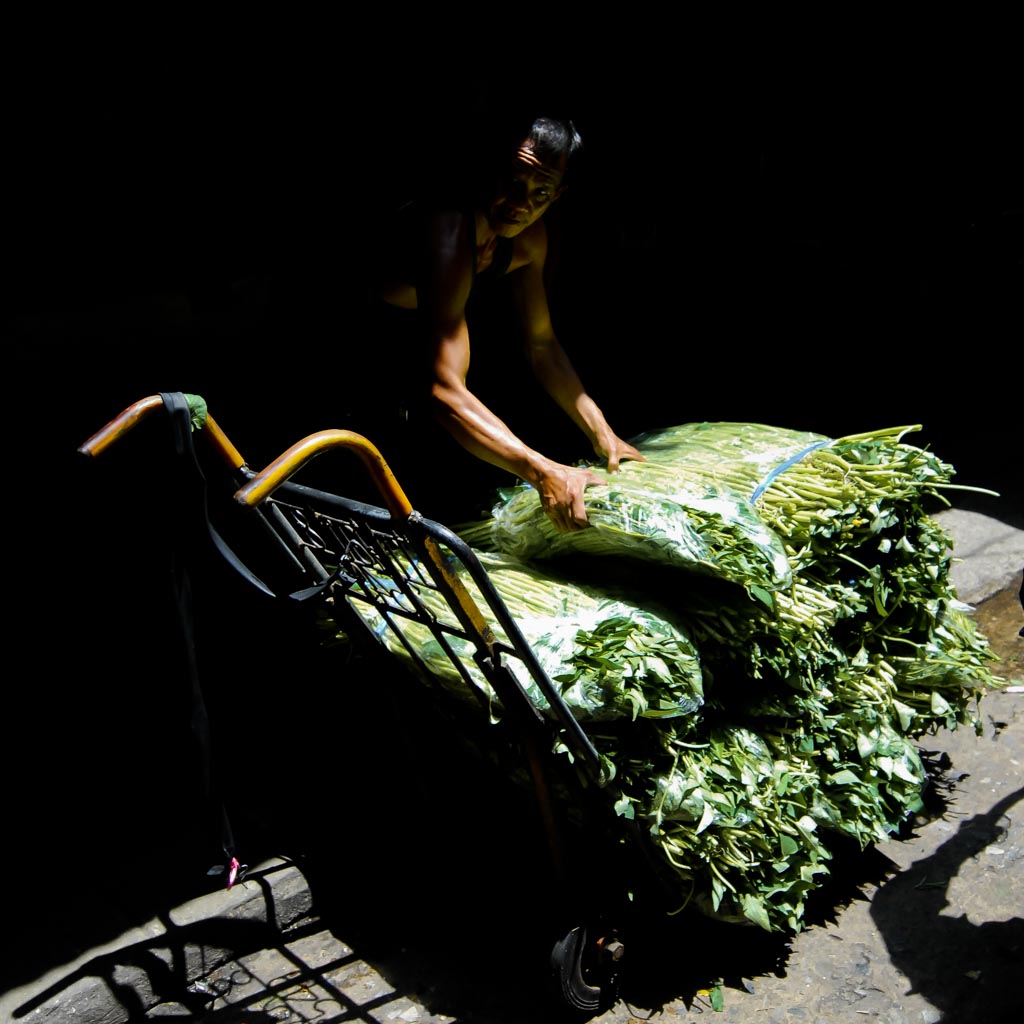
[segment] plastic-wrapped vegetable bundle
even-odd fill
[[[719,681],[718,698],[727,701],[730,677],[741,689],[749,678],[778,685],[744,689],[751,705],[815,723],[819,746],[828,747],[841,735],[834,723],[859,707],[912,739],[942,727],[981,726],[976,707],[982,695],[1000,681],[991,672],[992,655],[955,595],[949,577],[951,540],[928,514],[926,505],[953,488],[954,469],[931,452],[905,443],[904,436],[920,427],[891,428],[832,440],[749,424],[705,424],[680,426],[648,435],[637,444],[667,479],[676,476],[686,486],[708,465],[716,480],[749,490],[754,507],[784,542],[793,573],[793,588],[774,595],[774,609],[742,605],[726,594],[711,600],[681,588],[679,610],[687,613],[707,671]],[[883,675],[888,681],[881,692],[875,684]]]
[[[699,423],[651,431],[633,440],[648,462],[623,462],[612,486],[587,489],[587,508],[595,529],[558,534],[543,513],[535,493],[524,485],[502,493],[490,519],[462,533],[472,543],[516,552],[538,564],[569,555],[609,555],[683,569],[741,584],[755,601],[690,581],[677,585],[651,575],[648,594],[687,617],[706,665],[722,678],[775,680],[789,693],[805,691],[812,705],[816,690],[863,648],[888,656],[909,683],[903,725],[915,735],[941,724],[978,723],[971,707],[989,684],[987,645],[962,618],[948,578],[950,541],[927,515],[923,504],[951,487],[955,470],[931,453],[905,443],[904,436],[920,427],[896,427],[832,440],[822,435],[751,423]],[[581,573],[591,582],[615,577],[606,562]],[[930,701],[921,694],[930,670],[940,694]]]
[[[702,672],[697,651],[685,631],[656,608],[636,604],[610,592],[558,580],[508,558],[479,551],[477,556],[547,675],[558,685],[563,698],[580,722],[643,718],[685,718],[692,728],[704,700]],[[412,621],[403,623],[404,632],[418,642],[418,653],[437,678],[461,696],[470,697],[461,676],[426,625]],[[497,714],[499,701],[475,663],[472,650],[457,636],[448,639],[478,689],[484,692]],[[360,613],[372,618],[370,625],[390,650],[402,660],[410,660],[409,652],[383,620],[371,609]],[[517,658],[506,661],[536,706],[546,712],[549,703]],[[443,600],[430,588],[421,588],[420,597],[429,609]],[[487,607],[474,582],[466,575],[462,580],[481,609]],[[498,622],[489,624],[497,636],[502,634]],[[417,573],[409,573],[410,586],[416,586]]]
[[[536,490],[524,483],[503,491],[489,519],[459,527],[462,538],[479,549],[501,552],[526,560],[547,560],[575,554],[617,556],[687,570],[739,584],[769,603],[771,592],[790,585],[792,574],[783,544],[774,531],[765,525],[745,494],[735,487],[735,474],[720,473],[723,463],[719,452],[713,461],[693,469],[653,462],[623,462],[615,475],[596,465],[591,468],[608,483],[587,488],[585,498],[590,530],[559,532],[544,514]],[[778,454],[778,438],[771,449]]]

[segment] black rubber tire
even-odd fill
[[[610,1006],[615,999],[614,978],[598,968],[590,951],[587,947],[588,933],[585,926],[576,926],[555,943],[551,952],[550,963],[553,983],[558,997],[564,1005],[573,1010],[584,1013],[595,1013]]]

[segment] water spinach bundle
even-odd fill
[[[641,606],[610,589],[599,589],[564,580],[508,557],[478,551],[477,557],[529,646],[575,716],[582,722],[603,722],[625,718],[675,718],[692,722],[704,699],[702,673],[697,650],[685,630],[665,612],[653,606]],[[422,617],[402,621],[401,633],[414,644],[416,656],[453,696],[470,701],[482,697],[494,720],[502,714],[501,701],[476,663],[471,643],[458,636],[446,635],[443,646],[437,635],[422,619],[423,612],[442,622],[450,610],[434,587],[421,585],[422,576],[411,563],[405,567],[406,585],[416,590]],[[363,606],[360,613],[369,627],[396,657],[410,664],[413,654],[396,630],[371,606]],[[521,661],[507,657],[506,662],[535,707],[550,714],[549,702]],[[460,579],[479,608],[487,609],[486,602],[470,575],[461,569]],[[492,616],[488,624],[497,639],[511,645],[501,626]]]
[[[593,729],[592,739],[615,769],[620,813],[643,821],[679,883],[680,900],[719,918],[749,920],[769,930],[799,930],[806,897],[828,873],[828,835],[853,837],[863,846],[888,839],[920,805],[927,774],[914,741],[943,728],[981,728],[977,705],[985,692],[1003,683],[991,670],[994,657],[948,580],[952,541],[929,515],[930,508],[948,506],[954,468],[903,438],[918,427],[893,428],[836,439],[750,423],[701,423],[668,428],[633,439],[648,461],[624,463],[609,485],[587,489],[587,511],[594,528],[569,534],[555,532],[532,489],[523,484],[501,492],[490,517],[458,530],[480,552],[501,552],[594,589],[613,587],[638,607],[663,607],[695,646],[702,670],[703,705],[684,720],[637,720],[628,731]]]

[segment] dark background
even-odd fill
[[[531,94],[575,118],[586,146],[567,195],[552,212],[555,325],[582,377],[621,435],[694,420],[752,421],[833,435],[921,423],[909,442],[929,446],[958,469],[956,481],[1003,495],[956,494],[956,504],[1023,527],[1020,470],[1022,187],[1019,74],[998,56],[969,67],[954,60],[909,66],[901,55],[835,65],[824,48],[814,60],[746,59],[724,47],[711,58],[697,41],[667,58],[643,50],[546,52],[525,70],[380,52],[354,63],[351,38],[342,59],[263,49],[238,61],[159,54],[135,45],[130,60],[26,61],[7,100],[4,127],[8,167],[5,293],[9,449],[14,451],[7,547],[14,620],[9,668],[7,848],[26,880],[16,912],[38,916],[80,889],[129,886],[161,900],[179,865],[210,852],[169,591],[171,478],[150,434],[92,464],[80,463],[76,447],[134,400],[162,391],[196,392],[252,465],[259,468],[311,429],[349,425],[334,398],[389,385],[388,357],[364,369],[374,339],[349,337],[345,321],[364,246],[389,207],[463,157],[480,122]],[[226,751],[238,800],[301,799],[305,768],[330,760],[337,683],[288,645],[289,631],[222,566],[201,561],[196,574],[202,666],[220,751]],[[588,455],[514,362],[489,386],[522,436],[567,461]],[[456,451],[436,466],[437,479],[472,475]],[[353,344],[363,352],[356,380],[349,371]],[[429,516],[433,491],[410,495]]]
[[[198,62],[143,53],[113,69],[102,60],[77,72],[33,64],[10,107],[7,128],[12,158],[7,316],[21,400],[32,410],[44,392],[60,405],[64,451],[135,399],[162,389],[198,392],[252,462],[260,465],[309,429],[342,425],[345,397],[368,386],[386,393],[393,366],[364,358],[375,342],[350,330],[362,255],[391,207],[423,184],[460,167],[478,128],[517,100],[571,113],[586,144],[567,195],[551,212],[556,326],[581,375],[621,434],[697,419],[759,421],[837,436],[884,426],[922,424],[910,441],[931,447],[959,469],[957,482],[1002,490],[1004,501],[983,500],[982,511],[1009,516],[1022,505],[1015,475],[1022,263],[1021,83],[1008,61],[911,63],[899,51],[886,60],[837,63],[825,52],[812,61],[680,56],[677,65],[654,58],[640,71],[642,52],[626,49],[612,62],[587,52],[541,73],[474,76],[425,56],[379,55],[356,68],[292,57]],[[512,424],[542,449],[568,459],[587,455],[544,398],[537,402],[514,357],[499,371]],[[479,387],[496,378],[483,341],[473,347]]]

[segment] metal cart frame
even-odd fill
[[[513,747],[526,762],[556,876],[571,891],[573,872],[566,863],[563,826],[554,804],[552,777],[571,786],[617,850],[626,844],[647,871],[654,862],[644,834],[634,823],[613,813],[617,794],[603,776],[600,755],[536,657],[473,550],[451,529],[416,512],[378,449],[366,437],[348,430],[324,430],[303,438],[260,471],[253,471],[211,415],[194,417],[195,396],[164,392],[133,403],[78,448],[81,455],[96,457],[161,409],[173,417],[178,454],[193,458],[205,485],[209,459],[242,519],[255,528],[260,565],[258,574],[223,538],[207,513],[208,533],[221,554],[255,586],[266,593],[326,615],[356,642],[394,658],[381,639],[384,628],[401,641],[413,672],[426,685],[437,685],[437,677],[421,656],[424,627],[472,694],[487,707],[500,701],[502,730],[490,734],[501,748]],[[550,952],[551,977],[560,999],[572,1009],[593,1012],[615,1001],[624,947],[614,922],[584,908],[586,894],[571,901],[575,912],[585,916],[560,935]],[[384,503],[378,506],[296,483],[291,479],[315,457],[334,451],[345,451],[357,457]],[[548,701],[548,714],[540,712],[509,665],[516,661]],[[616,852],[606,863],[605,875],[619,871]],[[608,851],[596,841],[593,857],[600,861]],[[483,608],[466,587],[467,577],[484,602]],[[201,439],[203,454],[193,447],[193,436]]]

